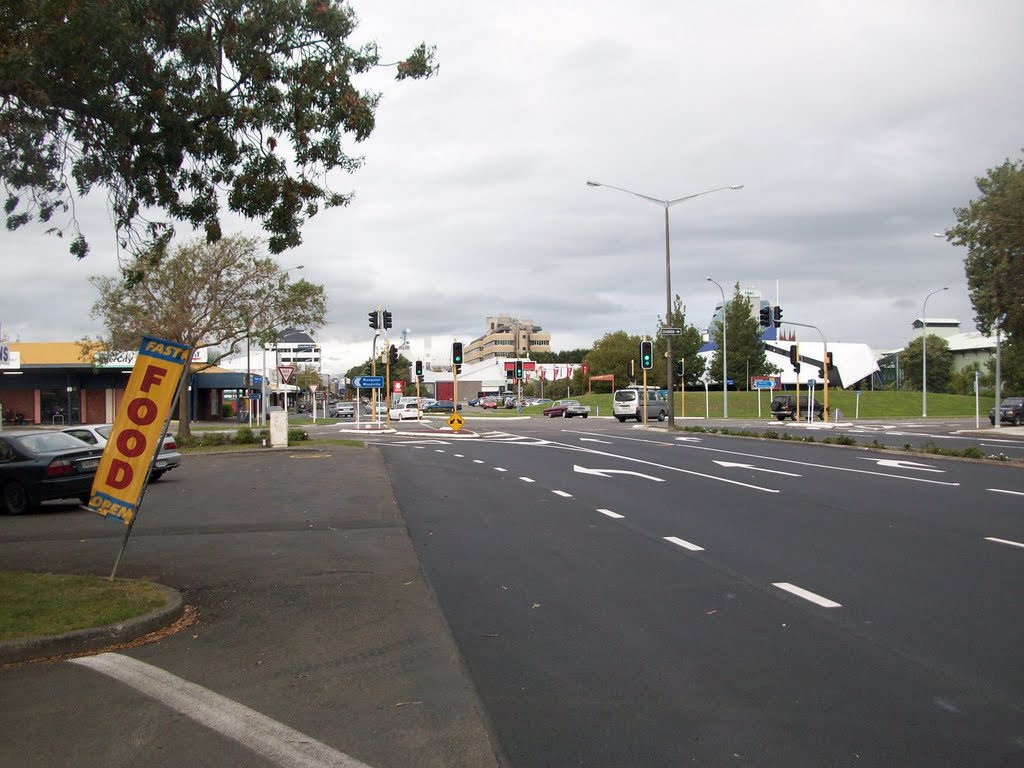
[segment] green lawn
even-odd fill
[[[58,634],[78,629],[110,625],[146,613],[166,603],[166,594],[158,587],[145,581],[115,580],[92,576],[0,571],[0,641]]]

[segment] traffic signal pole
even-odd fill
[[[788,324],[796,326],[810,328],[818,332],[821,337],[823,348],[822,370],[824,374],[823,378],[824,382],[823,393],[823,406],[824,408],[823,419],[825,423],[829,423],[829,405],[828,401],[829,385],[829,372],[827,342],[823,332],[817,327],[813,325],[794,322],[790,321],[786,321]],[[799,375],[797,382],[798,389],[797,395],[799,395]],[[799,397],[797,399],[797,407],[799,407]]]

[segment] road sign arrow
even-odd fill
[[[870,457],[857,457],[862,459],[876,462],[880,466],[939,473],[944,473],[946,470],[937,469],[930,466],[910,461],[890,459],[878,459]]]
[[[769,469],[760,467],[750,464],[714,460],[714,463],[726,468],[742,468],[755,471],[767,472],[768,473],[794,477],[800,477],[803,475],[782,471]]]
[[[657,482],[663,482],[664,479],[628,470],[604,469],[594,469],[583,467],[578,465],[574,465],[573,470],[579,473],[599,476],[604,477],[609,477],[614,474],[627,475],[635,476]]]

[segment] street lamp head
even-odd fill
[[[595,187],[599,187],[603,185],[602,184],[598,182],[590,180],[589,180],[585,183],[589,186]]]
[[[733,185],[729,187],[729,189],[734,190],[738,190],[743,189],[745,185],[744,184],[740,184],[738,185]]]
[[[937,233],[933,233],[933,237],[939,238],[943,238],[946,236],[942,233],[941,233],[935,232]]]

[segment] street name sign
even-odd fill
[[[668,336],[681,335],[683,330],[681,327],[671,327],[668,326],[660,328],[659,333],[664,336]]]
[[[754,380],[754,389],[773,389],[774,385],[773,381],[766,379]]]
[[[358,389],[378,389],[384,386],[384,376],[367,376],[357,376],[352,379],[353,386]]]

